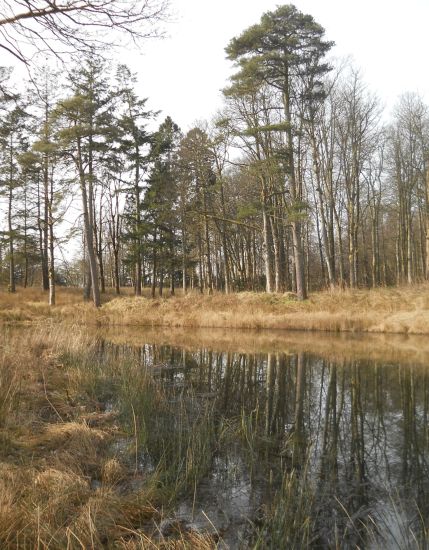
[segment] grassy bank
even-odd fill
[[[250,415],[220,413],[224,400],[220,394],[219,401],[197,395],[178,386],[164,385],[153,377],[132,354],[121,356],[77,328],[66,329],[62,326],[3,330],[0,339],[0,543],[1,549],[32,548],[47,550],[112,548],[127,550],[159,549],[164,550],[206,550],[233,547],[222,543],[222,535],[209,520],[205,529],[194,528],[191,521],[177,520],[174,512],[178,501],[190,501],[193,510],[197,488],[223,454],[241,445],[248,469],[258,471],[259,481],[269,474],[269,486],[273,489],[273,476],[281,477],[286,496],[268,508],[260,510],[255,525],[248,519],[248,548],[278,548],[277,539],[290,542],[289,548],[305,548],[311,529],[317,529],[312,514],[312,492],[305,488],[305,479],[297,476],[290,458],[273,459],[282,444],[282,453],[291,457],[295,446],[293,438],[284,443],[277,437],[267,437],[263,405],[257,406]],[[299,496],[303,504],[297,508],[284,503]],[[225,456],[232,478],[236,475],[233,462]]]
[[[0,319],[6,322],[42,320],[48,318],[85,324],[182,327],[308,330],[416,334],[429,334],[429,284],[408,287],[365,290],[328,291],[313,293],[307,301],[299,302],[290,294],[241,293],[228,295],[217,293],[211,296],[192,293],[170,297],[152,299],[146,296],[136,298],[130,295],[130,289],[126,289],[119,298],[108,292],[104,297],[103,306],[97,311],[89,304],[82,303],[81,292],[75,289],[58,289],[58,306],[50,309],[46,302],[47,296],[40,291],[32,289],[20,290],[14,295],[0,292]]]
[[[79,331],[51,330],[40,328],[17,331],[5,329],[0,336],[0,548],[79,549],[120,548],[129,550],[146,548],[207,549],[216,547],[216,534],[198,532],[167,521],[175,498],[190,491],[205,473],[212,443],[210,410],[195,405],[191,413],[184,403],[179,415],[152,377],[130,360],[114,361],[100,355],[96,344]],[[152,468],[141,463],[149,446],[154,463]]]

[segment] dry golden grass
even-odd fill
[[[68,369],[61,363],[59,353],[72,353],[76,357],[88,348],[94,336],[80,327],[45,324],[22,328],[4,327],[0,332],[0,403],[4,402],[0,425],[0,549],[35,548],[42,550],[82,549],[121,548],[193,548],[202,550],[215,547],[211,537],[197,533],[178,532],[172,537],[160,538],[157,527],[162,521],[162,497],[156,480],[146,483],[141,474],[135,474],[134,465],[111,454],[114,437],[125,437],[114,413],[98,409],[98,404],[87,397],[72,369]],[[133,479],[139,482],[138,475],[142,478],[135,488],[129,481]]]
[[[105,294],[102,307],[97,311],[91,304],[82,302],[81,293],[78,289],[58,289],[58,306],[51,308],[46,304],[46,296],[40,291],[30,289],[20,290],[14,295],[0,292],[0,320],[6,322],[51,320],[88,325],[113,325],[224,328],[311,330],[332,331],[429,334],[429,284],[395,288],[382,288],[371,290],[337,290],[312,293],[306,302],[298,302],[291,293],[279,294],[254,293],[248,292],[226,295],[218,293],[209,296],[191,292],[186,295],[152,299],[145,296],[137,298],[130,295],[130,288],[119,297],[111,293]]]
[[[313,293],[306,302],[297,302],[291,294],[242,293],[229,295],[217,294],[210,296],[191,293],[185,296],[151,300],[146,298],[118,297],[106,303],[96,315],[97,324],[152,326],[220,328],[271,329],[368,332],[379,332],[425,334],[429,333],[429,285],[421,285],[408,288],[323,292]]]

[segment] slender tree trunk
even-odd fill
[[[94,249],[93,234],[93,201],[92,182],[90,181],[87,189],[85,174],[83,169],[81,144],[80,137],[77,141],[78,153],[78,168],[81,191],[85,236],[89,266],[91,278],[91,284],[94,304],[97,308],[101,306],[101,301],[99,289],[97,262]]]
[[[278,235],[273,217],[274,216],[270,216],[269,219],[273,245],[274,251],[274,261],[275,283],[275,292],[281,292],[281,274],[280,267],[281,269],[280,260],[280,248],[278,239]]]
[[[152,299],[153,298],[155,298],[156,289],[156,285],[157,263],[157,250],[156,246],[157,238],[157,234],[156,230],[155,230],[153,238],[153,252],[152,271],[151,292]]]
[[[11,168],[9,185],[8,208],[8,222],[9,244],[9,292],[14,293],[16,292],[15,274],[14,253],[14,243],[12,221],[13,190],[13,165],[11,160]]]
[[[206,244],[207,264],[207,283],[209,294],[213,293],[213,276],[212,269],[211,256],[210,237],[209,230],[208,217],[206,213],[207,211],[207,206],[206,191],[204,187],[202,193],[203,197],[204,219],[204,227]]]
[[[103,259],[103,227],[102,220],[103,216],[102,211],[102,195],[99,200],[100,200],[98,222],[96,222],[94,226],[95,246],[98,263],[100,283],[100,290],[103,295],[106,291],[105,284],[104,264]],[[94,222],[97,218],[95,209],[94,208]]]
[[[335,208],[334,213],[335,221],[337,229],[338,239],[338,248],[339,270],[339,279],[340,287],[344,289],[345,283],[344,263],[343,244],[343,239],[341,225],[340,216]]]
[[[272,290],[272,281],[271,258],[270,250],[269,229],[269,225],[268,216],[266,208],[266,201],[265,197],[266,193],[264,191],[263,196],[262,210],[263,222],[263,253],[265,269],[266,287],[266,292],[271,294]]]
[[[56,301],[55,269],[54,248],[54,236],[53,227],[52,214],[50,214],[49,219],[50,219],[49,224],[49,306],[55,305]]]
[[[120,293],[120,284],[119,263],[119,254],[118,250],[114,249],[113,251],[114,261],[114,274],[115,292],[118,296]]]
[[[172,243],[170,247],[170,294],[173,295],[175,294],[175,270],[174,253],[174,249],[173,240],[174,236],[173,234],[171,235]]]
[[[28,216],[27,211],[27,191],[25,186],[24,188],[24,238],[23,242],[24,248],[24,263],[25,261],[24,270],[24,276],[23,287],[27,289],[28,281],[28,271],[29,267],[28,250],[28,246],[27,242],[28,238],[27,217]]]
[[[142,264],[141,251],[141,241],[140,237],[141,225],[140,189],[139,185],[140,181],[140,165],[139,160],[140,156],[139,151],[139,147],[136,143],[135,148],[136,159],[135,170],[134,195],[135,195],[135,206],[136,210],[135,215],[136,252],[135,277],[135,296],[141,296],[142,290],[142,269],[141,262]]]
[[[329,245],[328,237],[326,213],[325,212],[325,203],[322,191],[322,185],[319,156],[316,140],[314,133],[314,129],[312,126],[311,136],[311,140],[313,152],[313,170],[315,175],[320,208],[321,228],[321,234],[323,246],[325,254],[324,253],[328,275],[328,280],[330,288],[334,288],[335,284],[335,264],[334,266],[335,259],[332,255],[332,251]]]
[[[55,290],[56,292],[55,281],[55,269],[54,246],[54,221],[52,209],[53,205],[53,179],[51,175],[50,188],[49,198],[48,205],[48,213],[49,245],[49,306],[55,305],[56,299]]]
[[[222,245],[224,261],[225,283],[225,293],[228,294],[231,290],[231,285],[229,261],[229,257],[227,245],[227,226],[225,221],[226,215],[225,200],[224,193],[224,189],[223,185],[222,178],[220,178],[221,184],[220,189],[220,193],[222,213],[223,218],[222,237]]]
[[[44,196],[44,206],[43,229],[43,245],[42,268],[42,282],[44,291],[49,291],[49,259],[48,255],[49,245],[49,205],[48,207],[49,199],[49,162],[48,155],[45,154],[43,161]]]
[[[428,281],[429,279],[429,166],[426,172],[426,255],[425,276]]]
[[[407,261],[407,281],[410,286],[413,282],[413,257],[412,250],[413,246],[412,237],[412,221],[411,214],[412,213],[408,212],[407,219],[406,234],[407,238],[406,239]]]
[[[293,244],[293,248],[295,269],[296,289],[298,300],[305,300],[307,296],[305,280],[304,262],[302,240],[301,221],[299,218],[299,211],[298,207],[295,216],[291,223]],[[287,83],[284,90],[283,97],[285,117],[288,124],[286,132],[287,140],[287,150],[290,168],[289,170],[290,194],[292,202],[292,206],[297,207],[301,199],[301,195],[298,189],[295,172],[294,151],[292,131],[291,116],[289,98],[289,84]],[[288,75],[286,75],[286,80],[288,83]]]
[[[203,292],[203,257],[202,248],[201,237],[199,233],[197,237],[198,244],[199,264],[199,269],[198,273],[199,281],[199,288],[201,295]]]
[[[164,275],[164,268],[161,267],[159,277],[159,296],[161,296],[162,298],[163,293]]]
[[[42,278],[42,290],[44,287],[44,259],[43,255],[44,253],[43,246],[43,233],[41,207],[41,201],[42,201],[40,185],[40,180],[38,177],[37,186],[37,218],[38,240],[38,244],[40,257]]]
[[[187,278],[186,257],[186,233],[184,227],[184,223],[182,226],[182,286],[183,294],[185,295],[187,291]]]

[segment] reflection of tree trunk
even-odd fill
[[[232,356],[228,351],[227,356],[225,369],[224,382],[224,386],[225,390],[224,395],[224,408],[227,409],[229,401],[231,378]]]
[[[365,475],[364,438],[364,414],[362,409],[361,394],[361,372],[358,364],[356,362],[352,368],[351,393],[351,460],[354,467],[355,478],[359,486],[360,492],[364,490],[363,484]]]
[[[422,475],[422,470],[420,457],[421,453],[416,422],[417,416],[416,408],[414,374],[406,367],[400,370],[402,404],[403,414],[403,431],[404,437],[403,450],[402,469],[403,483],[406,484],[408,482],[411,475],[416,479],[420,479]]]
[[[293,432],[294,434],[294,439],[293,460],[296,465],[301,466],[305,456],[304,418],[304,406],[305,384],[305,357],[302,352],[297,354],[296,359],[296,374],[295,397],[295,412]]]
[[[273,425],[274,417],[273,413],[274,407],[274,399],[275,383],[276,375],[275,368],[276,364],[274,355],[269,352],[267,362],[267,372],[266,387],[267,391],[266,410],[266,434],[269,435],[273,432]]]
[[[288,420],[288,412],[289,408],[288,405],[287,390],[289,385],[287,383],[287,374],[290,366],[289,359],[287,362],[285,354],[278,354],[276,359],[277,361],[278,406],[278,417],[279,429],[283,430]]]
[[[324,426],[322,452],[322,469],[321,476],[336,479],[338,467],[338,429],[339,419],[337,413],[337,366],[333,364],[329,366],[330,372],[329,383],[326,398],[325,419]]]
[[[212,387],[213,361],[213,352],[210,350],[208,353],[208,358],[207,379],[207,391],[210,393],[212,391]]]
[[[295,403],[295,417],[294,426],[295,432],[301,433],[303,432],[304,422],[303,414],[304,408],[305,380],[305,369],[304,354],[299,352],[296,359],[296,380]]]

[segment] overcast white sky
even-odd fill
[[[247,27],[258,22],[262,13],[275,8],[283,2],[266,0],[170,0],[175,20],[167,25],[167,39],[146,43],[142,55],[127,53],[124,60],[139,76],[140,94],[149,98],[151,108],[162,110],[162,116],[170,115],[184,130],[188,130],[197,119],[210,119],[221,105],[221,89],[226,85],[228,77],[232,72],[232,64],[225,59],[224,49],[231,38],[239,34]],[[429,45],[429,0],[308,0],[297,0],[293,3],[303,12],[311,14],[326,30],[326,38],[337,42],[333,54],[338,57],[352,56],[355,66],[361,69],[369,88],[377,94],[389,110],[400,94],[407,91],[420,92],[429,102],[429,65],[428,61]]]

